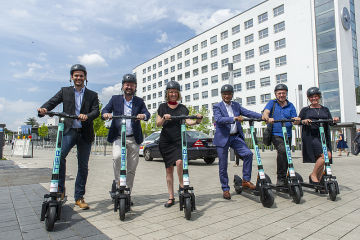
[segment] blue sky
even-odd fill
[[[63,86],[69,86],[69,70],[72,64],[81,63],[88,68],[88,88],[99,93],[100,99],[105,105],[113,94],[118,94],[122,76],[127,73],[131,73],[134,67],[224,21],[258,4],[264,0],[230,0],[226,1],[210,0],[205,1],[141,0],[124,1],[120,0],[103,0],[99,1],[75,0],[54,1],[50,0],[2,0],[0,6],[0,37],[1,41],[0,76],[1,89],[0,93],[0,123],[5,123],[8,129],[15,130],[28,118],[37,116],[36,109],[51,97]],[[41,123],[45,119],[37,119]]]

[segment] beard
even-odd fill
[[[134,95],[135,91],[131,90],[132,89],[128,89],[124,91],[124,94],[128,96]]]

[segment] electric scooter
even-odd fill
[[[324,194],[329,194],[330,199],[335,202],[337,194],[340,194],[338,183],[336,180],[336,177],[332,175],[332,172],[329,160],[328,152],[328,148],[327,148],[325,135],[324,128],[324,124],[327,124],[334,121],[331,119],[327,119],[325,120],[312,120],[311,123],[319,123],[320,125],[319,129],[320,135],[320,140],[321,140],[324,157],[325,163],[325,169],[322,178],[318,184],[301,182],[301,185],[308,188],[312,188],[316,190],[316,192],[320,191],[324,191],[326,193]]]
[[[50,111],[43,113],[50,116],[58,116],[59,120],[57,138],[55,149],[55,156],[53,164],[53,169],[50,187],[50,193],[44,195],[44,200],[42,205],[40,221],[45,221],[45,226],[47,231],[51,231],[53,228],[57,220],[60,220],[61,215],[62,205],[68,200],[66,195],[62,201],[61,199],[61,195],[58,191],[59,171],[61,154],[62,142],[64,127],[65,118],[80,119],[75,115],[70,115],[65,113],[51,112]]]
[[[254,125],[254,121],[265,121],[261,119],[248,118],[244,118],[243,121],[249,121],[251,135],[258,166],[258,173],[257,178],[256,189],[252,190],[247,188],[242,188],[242,180],[240,176],[234,174],[234,187],[237,194],[241,194],[243,191],[252,195],[259,196],[263,206],[269,208],[273,205],[274,201],[274,196],[272,190],[270,186],[271,180],[267,174],[265,174],[262,163],[259,149],[255,130]]]
[[[140,119],[136,116],[131,116],[121,115],[119,116],[112,116],[111,120],[112,119],[120,119],[121,123],[121,130],[120,134],[121,138],[121,158],[120,181],[120,185],[118,188],[114,179],[113,181],[111,191],[109,192],[111,197],[114,202],[114,213],[119,209],[119,217],[122,222],[125,218],[125,213],[130,211],[131,202],[130,189],[126,187],[126,167],[127,163],[126,156],[126,119]],[[100,118],[104,119],[103,117]]]
[[[183,116],[171,116],[170,119],[180,119],[181,127],[182,149],[183,171],[183,187],[182,189],[179,185],[179,195],[180,211],[184,211],[185,218],[188,220],[191,218],[191,211],[196,210],[195,203],[195,196],[193,192],[193,187],[190,187],[189,173],[188,168],[187,145],[186,129],[185,120],[188,119],[202,119],[202,117],[181,115]]]
[[[292,119],[282,119],[280,120],[274,120],[274,123],[279,122],[282,124],[282,130],[286,153],[288,164],[288,171],[285,180],[285,185],[283,186],[277,186],[273,184],[270,184],[271,188],[276,190],[277,192],[281,192],[288,193],[296,204],[300,203],[303,193],[301,185],[302,179],[301,175],[296,172],[295,172],[292,160],[290,147],[290,143],[288,138],[286,126],[286,122],[293,122],[296,120]]]

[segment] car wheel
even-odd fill
[[[215,160],[215,158],[204,158],[205,163],[210,164],[212,164]]]
[[[151,155],[151,153],[149,149],[147,147],[144,151],[144,157],[146,161],[152,161],[153,159]]]

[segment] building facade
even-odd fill
[[[212,117],[212,105],[222,101],[220,90],[222,85],[229,83],[229,76],[228,63],[233,63],[233,70],[234,100],[240,103],[243,107],[256,112],[261,112],[269,100],[275,97],[273,88],[279,83],[284,83],[289,87],[288,98],[296,107],[298,114],[301,108],[308,105],[306,94],[307,89],[314,86],[320,87],[323,94],[323,104],[331,110],[333,116],[341,117],[342,123],[360,123],[359,75],[357,50],[359,46],[356,35],[360,30],[356,22],[356,17],[360,18],[360,3],[353,0],[268,0],[214,27],[134,68],[133,72],[138,77],[138,96],[142,97],[151,113],[156,111],[160,103],[164,102],[165,87],[168,81],[177,81],[181,84],[182,104],[190,105],[197,109],[204,107],[210,111]]]

